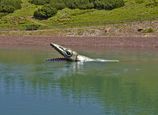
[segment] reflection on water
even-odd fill
[[[44,51],[16,50],[0,50],[0,110],[2,115],[19,114],[26,115],[30,114],[35,115],[44,115],[42,114],[51,115],[59,115],[63,114],[76,115],[85,115],[89,114],[94,115],[115,115],[154,115],[158,113],[157,106],[158,108],[158,93],[157,86],[158,88],[157,79],[158,81],[157,73],[158,61],[157,59],[158,53],[153,51],[113,51],[99,54],[97,54],[94,56],[110,59],[118,59],[121,61],[118,63],[99,63],[95,62],[81,63],[59,62],[48,62],[44,61],[49,57],[59,55],[54,52]]]

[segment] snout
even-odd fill
[[[59,46],[57,44],[51,43],[50,42],[50,46],[54,47],[52,48],[57,48]]]
[[[65,50],[67,49],[63,47],[54,43],[50,43],[51,46],[63,56],[66,57],[66,51]]]
[[[63,51],[62,47],[54,43],[50,43],[50,47],[51,46],[59,52]]]

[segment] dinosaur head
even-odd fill
[[[78,55],[78,53],[74,51],[72,51],[72,50],[59,45],[58,44],[50,43],[51,46],[63,56],[64,56],[65,59],[72,61],[78,61],[77,57]]]

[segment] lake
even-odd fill
[[[121,61],[118,63],[114,63],[88,62],[84,63],[68,62],[47,62],[46,59],[60,56],[57,52],[53,51],[22,49],[0,49],[0,114],[3,115],[156,115],[158,112],[158,88],[158,52],[153,50],[135,49],[127,49],[103,50],[100,52],[92,51],[88,52],[84,51],[79,51],[80,53],[88,56],[94,58],[113,59],[117,59]]]

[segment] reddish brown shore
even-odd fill
[[[146,48],[150,49],[154,48],[154,49],[158,48],[158,37],[54,37],[56,36],[48,37],[29,36],[0,36],[0,48],[32,48],[47,49],[51,47],[49,46],[50,42],[53,42],[71,48],[78,49],[76,48],[83,49],[89,49],[96,50],[99,48],[139,48]]]

